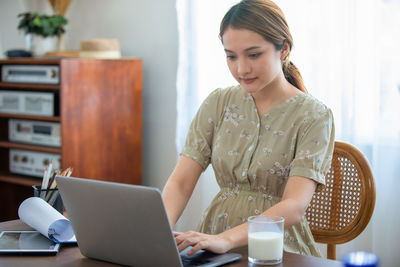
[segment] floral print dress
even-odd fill
[[[266,114],[259,117],[253,98],[239,86],[235,86],[224,89],[218,89],[212,92],[203,103],[191,124],[185,145],[181,154],[191,158],[197,162],[205,169],[211,162],[218,183],[220,187],[220,191],[215,197],[205,212],[197,230],[204,233],[217,234],[246,222],[249,216],[260,214],[281,200],[288,178],[292,176],[301,176],[314,180],[318,183],[317,190],[324,186],[326,174],[330,167],[334,143],[334,129],[333,118],[331,110],[309,94],[300,93],[276,106]],[[316,256],[321,256],[320,252],[315,243],[304,215],[300,222],[285,231],[284,240],[284,251]]]

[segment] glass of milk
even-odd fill
[[[258,216],[252,216],[248,218],[248,258],[249,262],[254,264],[269,265],[278,264],[282,261],[283,249],[284,223],[284,218],[277,216],[260,215]]]

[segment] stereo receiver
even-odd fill
[[[31,83],[54,84],[58,84],[60,80],[59,66],[49,65],[3,65],[1,70],[2,74],[2,82],[19,83]]]
[[[35,121],[27,120],[9,119],[9,140],[14,142],[18,142],[50,146],[61,147],[60,123],[55,122],[51,122]]]
[[[60,169],[61,161],[61,157],[59,154],[55,154],[39,152],[30,151],[15,149],[10,149],[9,154],[9,159],[10,165],[9,163],[10,172],[13,173],[33,176],[38,177],[43,177],[45,167],[49,164],[51,159],[53,162],[53,169]]]
[[[24,114],[28,115],[51,116],[55,116],[55,102],[57,99],[54,93],[50,92],[38,92],[16,91],[0,91],[0,113]]]

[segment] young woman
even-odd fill
[[[265,214],[281,216],[285,218],[284,250],[309,255],[320,256],[305,218],[304,214],[314,192],[324,186],[326,173],[329,169],[334,145],[334,124],[331,110],[307,93],[300,74],[289,58],[293,42],[289,29],[282,12],[276,4],[268,0],[244,0],[232,7],[223,18],[220,28],[220,36],[227,58],[227,63],[234,78],[238,81],[239,85],[213,91],[202,104],[190,127],[185,145],[175,169],[169,178],[163,191],[163,196],[171,225],[174,226],[184,209],[202,172],[211,162],[218,183],[221,189],[208,208],[196,232],[176,233],[176,240],[180,250],[192,245],[191,254],[200,249],[205,249],[221,253],[247,244],[247,218],[252,215]]]

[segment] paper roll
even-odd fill
[[[18,214],[21,220],[45,236],[49,238],[54,238],[60,242],[64,242],[74,238],[74,233],[70,221],[61,214],[44,200],[38,197],[30,197],[22,202],[18,210]]]

